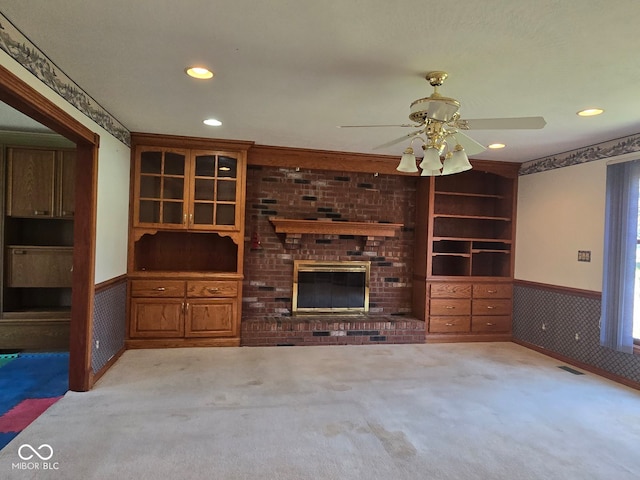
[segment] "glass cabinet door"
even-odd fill
[[[136,221],[136,225],[159,225],[170,228],[185,228],[187,221],[186,197],[187,173],[186,152],[177,150],[176,151],[160,150],[145,150],[140,152],[138,170],[139,174],[138,193],[138,209]]]
[[[192,228],[229,227],[229,229],[236,228],[236,212],[238,177],[238,160],[231,156],[220,154],[204,152],[199,152],[194,155],[192,214],[189,223]]]

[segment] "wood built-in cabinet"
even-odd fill
[[[507,339],[511,336],[512,295],[517,177],[519,164],[501,162],[475,161],[473,170],[449,176],[423,177],[418,180],[417,196],[416,247],[414,258],[414,313],[427,321],[427,341],[492,340]]]
[[[53,349],[68,349],[68,339],[71,298],[73,251],[75,149],[20,146],[5,147],[5,213],[3,217],[3,239],[2,318],[0,322],[0,348]]]
[[[129,303],[128,346],[134,348],[154,347],[239,345],[244,241],[244,214],[246,153],[251,143],[144,134],[133,134],[131,231],[129,246]]]

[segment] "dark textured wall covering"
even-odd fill
[[[94,303],[92,341],[92,369],[94,373],[99,372],[115,354],[124,347],[126,328],[126,279],[95,294]],[[99,348],[95,345],[99,341]]]
[[[589,298],[583,296],[567,294],[535,287],[515,285],[514,293],[513,338],[526,342],[626,378],[640,383],[640,356],[618,352],[600,346],[600,331],[599,327],[601,303],[599,299]]]

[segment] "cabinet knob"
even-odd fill
[[[167,289],[164,287],[156,287],[155,290],[161,292],[165,291]]]
[[[44,215],[48,215],[50,213],[46,210],[34,210],[34,215],[40,216]]]

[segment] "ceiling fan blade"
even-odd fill
[[[401,142],[416,135],[420,134],[424,130],[418,130],[411,133],[407,134],[381,145],[379,145],[373,148],[373,150],[376,150],[392,146]]]
[[[361,128],[382,127],[410,127],[417,128],[421,125],[409,124],[396,124],[392,125],[341,125],[336,127],[339,128]]]
[[[497,118],[485,119],[470,119],[466,120],[469,129],[479,130],[492,129],[502,130],[513,129],[541,129],[547,124],[543,117],[538,116],[536,117]]]
[[[463,133],[458,131],[458,132],[452,135],[463,148],[468,156],[476,155],[485,151],[486,147],[469,137]]]

